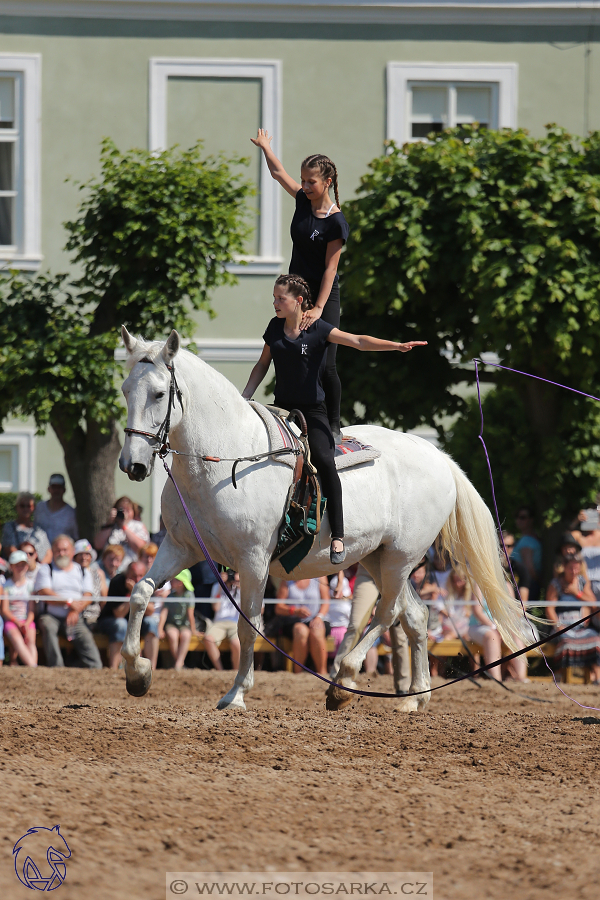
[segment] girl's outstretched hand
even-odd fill
[[[257,139],[251,138],[252,143],[262,149],[269,149],[273,136],[269,136],[268,132],[264,129],[258,129]]]
[[[418,346],[426,346],[428,342],[424,341],[412,341],[404,343],[398,343],[397,350],[401,352],[407,352]]]
[[[322,312],[321,308],[314,307],[304,313],[301,322],[300,326],[300,330],[305,330],[311,326],[314,322],[321,318]]]

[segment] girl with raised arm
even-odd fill
[[[428,342],[418,341],[399,343],[367,336],[346,333],[319,318],[307,327],[302,325],[305,314],[313,308],[309,286],[304,279],[294,274],[279,276],[273,289],[275,316],[269,323],[263,337],[265,343],[259,360],[253,369],[242,396],[250,400],[267,373],[272,359],[274,363],[276,379],[275,404],[288,410],[299,409],[306,417],[311,458],[321,477],[323,495],[327,497],[329,518],[332,536],[330,558],[333,565],[341,565],[345,559],[342,490],[334,459],[335,444],[327,414],[322,379],[328,346],[341,344],[360,350],[406,352],[417,346],[423,346]]]
[[[337,271],[342,248],[349,235],[349,227],[340,209],[337,168],[328,157],[321,154],[311,155],[302,162],[300,167],[301,183],[296,182],[285,170],[269,146],[272,138],[265,130],[259,129],[257,138],[252,140],[255,145],[261,148],[272,176],[297,202],[291,225],[293,248],[289,272],[300,275],[308,283],[313,301],[312,307],[305,312],[301,321],[301,329],[306,329],[320,318],[335,327],[340,326],[340,296]],[[328,417],[336,443],[341,443],[340,417],[341,385],[336,368],[337,345],[331,343],[328,348],[322,378]],[[329,190],[334,192],[335,203],[330,197]]]

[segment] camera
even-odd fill
[[[115,521],[121,523],[123,522],[125,518],[125,514],[123,509],[119,508],[117,511],[115,518]]]

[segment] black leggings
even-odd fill
[[[308,437],[312,462],[316,467],[320,476],[323,494],[327,499],[327,508],[331,530],[332,539],[344,539],[344,530],[342,496],[342,488],[338,472],[334,462],[335,446],[325,404],[321,403],[316,405],[295,406],[305,415],[308,429]]]
[[[336,367],[336,357],[338,345],[330,343],[326,353],[325,366],[321,376],[321,380],[325,393],[327,414],[333,431],[340,431],[341,382]],[[322,320],[339,329],[340,323],[340,298],[339,285],[335,282],[321,316]],[[315,284],[309,284],[313,300],[315,303],[321,286]]]

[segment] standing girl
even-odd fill
[[[251,141],[262,149],[271,175],[297,202],[291,225],[293,249],[288,273],[299,275],[308,283],[313,301],[312,307],[304,312],[300,329],[305,330],[320,318],[338,329],[340,323],[340,297],[337,271],[342,248],[349,236],[349,227],[340,208],[336,165],[326,156],[319,154],[310,155],[300,164],[301,184],[297,183],[285,170],[269,146],[272,139],[265,130],[259,129],[257,137]],[[331,343],[328,348],[322,377],[327,413],[335,441],[341,443],[340,419],[341,385],[336,368],[337,344]],[[335,199],[333,203],[329,193],[332,188]]]
[[[331,564],[341,565],[345,558],[341,481],[334,462],[335,445],[325,405],[325,397],[321,378],[328,346],[341,344],[360,350],[408,352],[415,346],[426,345],[423,341],[400,343],[367,336],[345,333],[319,318],[304,329],[302,323],[305,313],[313,308],[309,286],[303,279],[294,274],[280,276],[276,281],[273,295],[276,317],[270,321],[263,337],[265,343],[259,360],[253,369],[242,396],[250,400],[267,373],[271,360],[275,363],[275,404],[289,410],[298,408],[305,416],[312,460],[320,475],[324,495],[328,502],[328,512],[332,538],[330,552]]]

